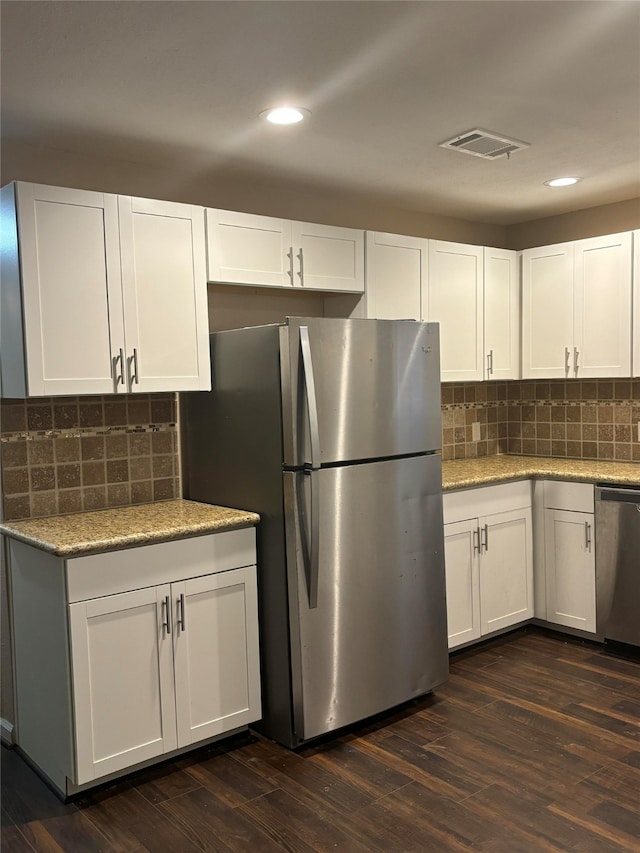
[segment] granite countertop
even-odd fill
[[[584,460],[550,457],[503,455],[443,462],[443,491],[498,483],[527,478],[556,479],[580,482],[605,483],[640,486],[640,463],[632,462],[613,462],[598,460]]]
[[[182,538],[200,534],[226,531],[256,525],[260,520],[259,515],[252,512],[180,499],[87,512],[10,522],[0,524],[0,533],[34,546],[60,557],[72,557]]]

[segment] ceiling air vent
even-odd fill
[[[507,138],[481,129],[473,129],[457,136],[440,144],[440,147],[465,153],[486,159],[494,159],[531,146],[529,143]]]

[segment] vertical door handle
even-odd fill
[[[300,335],[300,344],[309,422],[311,450],[311,468],[317,468],[320,464],[320,454],[319,425],[313,366],[308,326],[301,326],[299,331]]]
[[[133,349],[133,355],[128,359],[129,369],[129,377],[130,387],[132,387],[134,383],[139,385],[138,362],[138,358],[137,349],[135,346]],[[131,368],[133,364],[133,373]]]
[[[288,273],[290,281],[293,286],[294,280],[293,258],[294,256],[293,248],[291,245],[287,253],[287,257],[289,260],[289,268]]]
[[[488,524],[485,524],[482,529],[484,532],[484,541],[482,541],[482,536],[481,539],[481,547],[484,547],[485,552],[488,551]]]
[[[480,553],[481,548],[480,541],[480,529],[476,528],[473,532],[473,553]]]
[[[592,543],[591,536],[591,524],[587,521],[585,524],[585,544],[586,550],[590,552]]]
[[[579,353],[578,349],[574,347],[574,371],[575,377],[577,377],[579,364],[578,363]]]
[[[491,349],[487,357],[488,364],[487,365],[487,370],[489,375],[492,375],[494,370],[493,365],[493,350]]]
[[[169,595],[166,595],[162,602],[162,611],[163,617],[162,626],[165,630],[167,635],[171,633],[171,619],[170,602]]]
[[[125,373],[125,365],[124,352],[122,348],[119,349],[119,355],[113,357],[113,374],[116,391],[119,384],[125,384],[124,371]],[[116,366],[119,361],[120,369],[119,374],[116,370]]]
[[[301,285],[304,285],[304,268],[303,251],[302,246],[297,255],[299,262],[299,271],[298,273],[300,280]]]
[[[569,370],[569,365],[570,351],[568,347],[565,347],[565,374],[568,378]]]
[[[184,632],[186,629],[186,622],[185,618],[186,614],[185,607],[185,596],[182,592],[177,600],[177,608],[178,614],[176,622],[181,631]]]

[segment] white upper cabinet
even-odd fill
[[[126,353],[126,384],[129,390],[139,392],[202,390],[210,389],[210,369],[205,261],[204,212],[202,208],[177,203],[119,196],[118,201],[122,268]]]
[[[385,319],[407,319],[422,320],[422,302],[426,297],[428,262],[428,239],[376,232],[366,232],[366,314],[368,318]]]
[[[523,338],[522,365],[524,378],[576,378],[621,377],[631,375],[631,274],[632,242],[630,233],[623,233],[523,251],[522,275],[523,289]]]
[[[364,232],[360,230],[293,221],[216,209],[206,209],[207,242],[207,268],[208,280],[214,282],[281,287],[299,287],[311,290],[364,292]]]
[[[206,209],[207,265],[207,281],[264,286],[286,287],[294,285],[291,224],[289,220],[217,209]]]
[[[574,369],[577,377],[629,377],[631,370],[632,246],[631,232],[577,241],[575,245],[574,298]]]
[[[633,354],[633,368],[632,375],[635,377],[640,377],[640,230],[633,231],[633,317],[632,332]]]
[[[2,394],[13,397],[194,390],[210,388],[203,209],[184,205],[19,182],[2,188]]]
[[[426,320],[440,323],[441,381],[477,381],[484,379],[483,312],[483,247],[439,241],[429,241],[429,276]]]
[[[3,395],[17,397],[101,393],[114,393],[114,361],[124,343],[117,196],[102,193],[19,183],[2,188],[2,344],[1,351]]]
[[[520,378],[520,315],[518,270],[516,252],[509,250],[490,248],[484,248],[484,378],[498,380],[516,379]]]
[[[525,250],[522,255],[522,378],[564,378],[569,376],[569,362],[572,355],[573,327],[573,244],[567,243],[553,246]]]

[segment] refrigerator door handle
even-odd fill
[[[310,524],[309,559],[308,592],[310,610],[318,607],[319,555],[319,535],[320,509],[319,486],[319,471],[310,471],[304,473],[310,477],[311,494],[310,499],[311,503]]]
[[[300,344],[305,388],[310,431],[311,455],[311,465],[313,469],[319,467],[320,461],[320,450],[318,413],[312,359],[309,336],[309,330],[307,326],[300,326]]]

